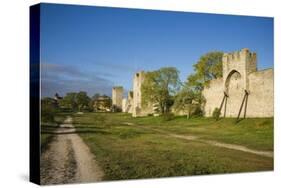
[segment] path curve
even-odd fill
[[[197,140],[197,141],[205,143],[211,145],[219,147],[227,148],[228,149],[237,150],[241,151],[258,155],[268,157],[273,157],[273,152],[269,151],[264,151],[256,150],[248,148],[245,146],[234,144],[229,144],[216,141],[211,140],[199,139],[199,137],[197,136],[193,136],[187,135],[189,136],[174,134],[167,134],[172,137],[177,138],[188,140]]]
[[[258,155],[262,156],[267,157],[273,158],[274,155],[272,151],[264,151],[251,149],[245,146],[234,144],[229,144],[212,140],[200,139],[199,136],[189,135],[185,135],[173,134],[166,131],[161,130],[156,128],[145,127],[137,125],[132,123],[126,122],[124,122],[124,124],[129,125],[137,126],[142,128],[152,130],[169,136],[172,137],[186,140],[203,142],[204,143],[215,146],[235,150],[241,151]]]
[[[80,136],[74,131],[76,131],[72,124],[72,119],[69,115],[64,122],[59,127],[54,133],[54,137],[48,148],[45,152],[41,154],[41,169],[40,167],[41,184],[56,184],[71,183],[90,182],[101,181],[104,174],[100,167],[98,165],[95,159],[95,155],[91,153],[90,149],[84,142]]]

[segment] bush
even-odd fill
[[[214,119],[215,118],[217,121],[219,118],[221,113],[219,109],[220,108],[215,108],[212,115]]]
[[[174,114],[169,112],[170,113],[164,113],[162,116],[164,121],[169,121],[174,119],[175,118]]]
[[[55,110],[49,106],[42,106],[41,113],[41,121],[44,122],[54,122]]]
[[[41,121],[44,122],[52,122],[56,121],[54,119],[55,115],[58,111],[59,110],[58,107],[57,103],[54,99],[46,97],[41,100]]]
[[[191,117],[202,117],[203,116],[203,112],[200,106],[198,105],[197,105],[194,110],[191,114]]]
[[[114,105],[111,107],[111,112],[122,112],[122,108],[121,110],[118,106]]]

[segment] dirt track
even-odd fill
[[[190,135],[186,135],[172,134],[166,131],[160,130],[160,129],[138,126],[139,128],[149,129],[163,134],[167,135],[171,137],[187,140],[192,141],[196,141],[201,142],[218,147],[241,151],[258,155],[266,157],[274,158],[274,155],[272,151],[264,151],[251,149],[245,146],[234,144],[230,144],[216,141],[210,140],[202,139],[198,136]],[[137,126],[135,124],[127,122],[122,123],[128,125]]]
[[[101,181],[103,176],[103,172],[100,168],[95,160],[95,156],[91,153],[88,147],[77,133],[75,133],[75,129],[72,124],[72,118],[68,116],[64,123],[54,133],[54,137],[48,148],[45,152],[41,154],[41,168],[40,172],[41,180],[41,184],[56,184],[69,183],[90,182]]]

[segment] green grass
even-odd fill
[[[146,127],[159,129],[178,134],[187,135],[194,135],[198,136],[203,139],[207,139],[212,140],[221,141],[226,143],[243,145],[253,149],[273,151],[273,118],[257,118],[245,119],[236,124],[236,119],[232,118],[228,118],[217,121],[211,118],[202,118],[186,119],[186,117],[177,117],[170,121],[164,121],[162,117],[148,117],[134,118],[129,114],[117,113],[113,114],[109,113],[103,113],[95,114],[87,113],[82,116],[76,116],[75,119],[76,122],[82,121],[83,124],[99,124],[100,127],[103,124],[112,125],[126,123],[132,123]]]
[[[188,135],[196,135],[203,139],[215,140],[233,144],[240,144],[248,147],[253,149],[273,151],[273,118],[255,118],[245,119],[236,124],[236,119],[228,118],[217,121],[213,119],[209,118],[197,118],[188,120],[184,117],[178,117],[172,121],[168,121],[164,122],[160,117],[152,119],[154,117],[146,117],[136,120],[137,124],[146,125],[156,128],[179,134]]]
[[[167,136],[166,134],[142,127],[149,127],[166,131],[172,133],[187,135],[197,135],[201,138],[245,145],[251,148],[273,150],[273,119],[248,119],[235,124],[233,119],[226,119],[216,122],[212,119],[202,118],[192,119],[188,120],[183,117],[178,117],[170,121],[165,121],[160,117],[155,117],[133,118],[128,114],[116,113],[85,113],[81,115],[73,114],[74,122],[77,130],[80,135],[89,146],[91,150],[96,156],[98,162],[105,172],[105,179],[109,180],[126,179],[146,178],[208,174],[243,172],[273,170],[273,159],[239,151],[216,147],[196,141],[188,141]],[[129,125],[125,123],[133,123],[136,125]]]

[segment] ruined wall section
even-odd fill
[[[128,93],[128,97],[127,98],[123,98],[122,103],[122,112],[129,113],[133,113],[133,91],[129,91]]]
[[[123,98],[122,101],[122,112],[127,112],[128,104],[128,99],[127,98]]]
[[[133,95],[134,93],[133,102],[133,117],[148,116],[146,115],[151,114],[155,111],[153,111],[153,106],[151,105],[146,106],[148,107],[144,107],[142,104],[141,86],[145,78],[145,73],[144,71],[140,71],[134,75],[133,84]]]
[[[133,95],[134,97],[133,91],[129,91],[128,96],[128,108],[127,112],[129,113],[133,113],[133,101],[134,103],[133,99]]]
[[[115,86],[117,87],[113,87],[112,92],[112,105],[120,110],[122,110],[122,106],[123,92],[123,87],[121,86]]]

